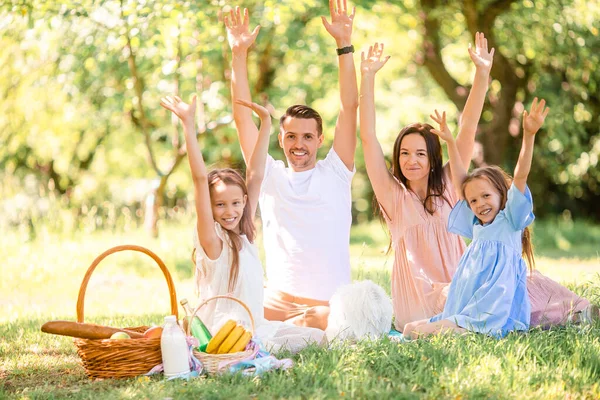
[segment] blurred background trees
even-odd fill
[[[199,94],[198,137],[208,163],[244,168],[232,120],[229,94],[230,54],[220,16],[234,4],[219,0],[187,1],[68,1],[14,0],[0,6],[0,224],[21,227],[34,235],[38,221],[59,230],[110,228],[146,223],[149,230],[157,236],[160,218],[188,218],[191,188],[181,128],[159,104],[160,97],[175,93],[187,100],[193,92]],[[600,4],[592,1],[514,1],[356,0],[355,33],[356,63],[361,49],[376,41],[383,41],[392,57],[377,80],[378,134],[387,155],[391,154],[392,144],[402,125],[425,120],[434,108],[447,110],[455,122],[466,99],[474,71],[466,50],[476,31],[483,31],[496,52],[490,88],[478,135],[479,151],[474,163],[500,164],[512,171],[520,146],[520,115],[536,96],[546,98],[552,111],[538,139],[530,182],[538,216],[565,215],[600,221],[600,196],[598,160],[600,153]],[[248,62],[254,100],[270,106],[276,119],[290,104],[307,103],[323,114],[326,136],[325,154],[331,142],[338,106],[336,45],[321,26],[320,16],[328,13],[326,0],[287,1],[247,0],[239,4],[250,9],[251,23],[263,26]],[[370,219],[372,194],[359,147],[357,154],[357,174],[353,183],[355,222]],[[270,153],[282,158],[273,134]]]

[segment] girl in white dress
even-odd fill
[[[266,162],[271,124],[271,117],[268,111],[260,105],[239,100],[238,104],[250,108],[258,114],[261,120],[261,126],[255,150],[247,164],[246,184],[238,171],[231,169],[216,169],[208,173],[196,138],[195,123],[196,95],[190,104],[186,104],[178,96],[162,98],[161,105],[179,117],[183,125],[189,162],[194,185],[197,222],[194,238],[196,287],[201,297],[200,301],[219,295],[230,295],[243,301],[249,308],[255,322],[254,338],[262,342],[267,349],[274,352],[285,349],[295,352],[314,342],[322,343],[325,339],[323,330],[296,326],[274,321],[268,321],[264,318],[263,303],[263,270],[254,241],[255,231],[253,220],[256,210]],[[199,311],[199,316],[214,335],[229,318],[240,321],[249,328],[249,318],[246,311],[236,302],[226,299],[219,299],[210,302]]]

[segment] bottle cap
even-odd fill
[[[168,315],[170,316],[165,316],[164,319],[165,322],[176,322],[177,320],[175,315]]]

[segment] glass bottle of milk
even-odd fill
[[[165,322],[161,338],[161,349],[164,372],[165,377],[170,377],[190,372],[188,349],[185,334],[177,322],[176,315],[171,315],[164,318]]]

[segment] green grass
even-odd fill
[[[292,357],[296,364],[290,371],[269,373],[257,379],[234,375],[195,379],[188,382],[165,382],[160,377],[94,381],[87,379],[71,338],[40,333],[39,327],[48,320],[61,319],[76,320],[75,305],[81,280],[92,260],[109,247],[127,243],[137,244],[150,248],[164,260],[174,278],[178,298],[187,297],[194,303],[191,269],[191,225],[163,225],[160,239],[152,239],[137,230],[122,233],[94,232],[69,236],[40,232],[35,241],[29,242],[18,232],[3,234],[0,252],[2,275],[0,282],[0,398],[203,398],[374,398],[522,398],[529,399],[600,398],[600,323],[590,326],[569,326],[548,331],[534,330],[526,334],[512,334],[500,341],[473,334],[457,337],[439,337],[403,344],[383,340],[323,348],[309,348]],[[122,253],[109,256],[98,266],[88,286],[85,305],[86,321],[115,326],[136,326],[160,323],[169,310],[167,287],[159,270],[151,259],[142,254]],[[600,304],[599,257],[592,243],[598,243],[599,227],[588,224],[566,226],[542,221],[534,226],[538,269]],[[385,233],[377,222],[353,228],[351,248],[354,279],[371,279],[389,291],[392,255],[385,256],[387,241]],[[568,241],[571,247],[558,248],[557,242]]]

